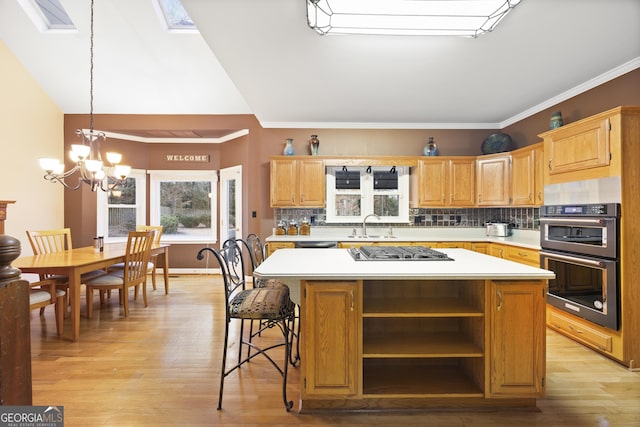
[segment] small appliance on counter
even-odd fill
[[[509,237],[512,233],[512,224],[499,222],[493,223],[486,223],[486,235],[490,237]]]

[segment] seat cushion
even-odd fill
[[[86,285],[90,287],[117,287],[123,285],[123,279],[122,275],[114,274],[106,274],[99,276],[85,282]]]
[[[50,293],[48,291],[37,289],[35,289],[30,292],[30,305],[41,303],[46,301],[50,301],[51,297]],[[56,297],[65,296],[65,291],[56,289]]]
[[[288,286],[283,282],[279,280],[275,279],[266,279],[256,278],[255,283],[255,287],[260,288],[286,288],[288,291]]]
[[[288,288],[253,288],[238,292],[229,303],[229,312],[231,317],[236,318],[271,319],[280,319],[288,316],[291,312],[293,304],[289,298],[289,293]]]

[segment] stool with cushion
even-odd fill
[[[257,234],[248,234],[245,240],[240,239],[236,239],[238,245],[247,250],[248,254],[250,270],[250,277],[255,288],[280,288],[284,287],[288,289],[286,283],[276,279],[263,279],[255,277],[253,273],[255,269],[263,262],[266,257],[266,252],[263,244]],[[299,315],[299,308],[296,303],[296,314],[293,318],[289,327],[291,332],[290,337],[290,345],[293,350],[293,342],[296,338],[296,350],[295,355],[291,352],[290,363],[294,366],[300,361],[299,342],[298,338],[300,330]],[[249,341],[255,336],[259,336],[264,326],[260,321],[257,331],[254,331],[254,322],[250,322],[249,329]],[[248,353],[249,355],[252,347],[248,347]]]
[[[203,260],[207,252],[211,253],[220,267],[224,287],[225,303],[225,326],[223,352],[218,405],[217,410],[222,409],[222,401],[225,378],[231,373],[257,356],[262,354],[274,366],[283,378],[282,393],[285,408],[288,412],[294,406],[292,401],[287,400],[286,388],[290,351],[289,323],[295,314],[295,306],[289,297],[289,291],[287,287],[275,288],[260,288],[246,287],[244,263],[240,247],[234,239],[229,239],[223,245],[220,251],[207,247],[200,250],[197,255],[197,259]],[[243,326],[246,320],[262,320],[266,328],[278,328],[282,334],[282,338],[274,343],[272,336],[265,340],[265,346],[259,347],[255,342],[244,337]],[[229,325],[232,320],[239,321],[239,337],[238,362],[231,367],[227,367],[227,355],[229,343]],[[284,350],[282,368],[268,352],[282,346]],[[242,359],[242,349],[244,345],[250,346],[255,352]]]

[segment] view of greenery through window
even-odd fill
[[[211,201],[210,194],[212,190],[210,181],[162,181],[160,185],[160,198],[161,224],[164,228],[163,234],[169,235],[174,234],[199,235],[201,231],[208,231],[211,227]]]
[[[136,179],[132,178],[127,178],[125,182],[117,187],[117,189],[110,191],[108,195],[108,217],[109,237],[127,237],[128,231],[135,230],[136,224]]]

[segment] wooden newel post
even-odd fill
[[[17,406],[32,405],[31,359],[30,344],[29,285],[27,281],[20,279],[21,270],[10,267],[11,262],[19,256],[21,251],[20,241],[8,235],[0,234],[0,404]]]

